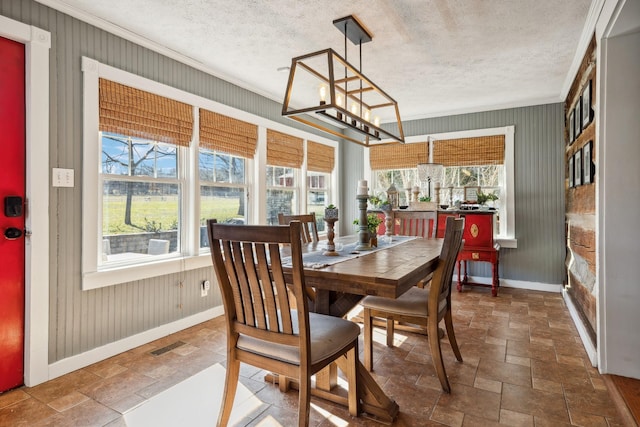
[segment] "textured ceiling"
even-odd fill
[[[195,60],[215,74],[282,103],[288,75],[276,69],[289,65],[292,57],[331,47],[340,54],[344,54],[344,37],[331,23],[335,19],[354,14],[373,34],[373,41],[362,46],[362,72],[398,102],[403,122],[408,119],[561,101],[561,92],[574,57],[590,6],[589,0],[235,0],[38,0],[48,5],[67,5],[116,25]],[[348,60],[358,67],[358,49],[349,42]]]

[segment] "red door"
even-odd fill
[[[3,153],[0,157],[0,392],[22,385],[24,366],[23,362],[24,344],[25,280],[24,208],[25,184],[25,50],[23,44],[0,37],[0,145]]]

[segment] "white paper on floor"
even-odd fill
[[[215,425],[220,410],[225,377],[225,368],[218,363],[208,368],[149,399],[128,411],[123,416],[127,427],[166,427],[185,426],[194,427]],[[239,382],[229,425],[234,425],[244,417],[250,414],[263,403]]]

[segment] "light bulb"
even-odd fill
[[[370,121],[370,111],[369,109],[365,109],[364,112],[364,120],[368,122]]]
[[[337,94],[336,97],[336,105],[341,108],[344,108],[343,98],[341,94]],[[338,120],[342,120],[343,119],[343,115],[342,112],[338,111],[336,111],[336,116]]]
[[[380,125],[380,120],[379,116],[374,116],[374,126],[379,127]],[[374,135],[377,137],[379,137],[379,132],[378,130],[374,130]]]
[[[355,102],[353,102],[351,106],[351,113],[355,116],[359,115],[358,114],[358,104]],[[356,126],[357,121],[356,119],[352,117],[351,121],[351,125]]]
[[[320,85],[319,89],[320,103],[322,105],[326,103],[326,95],[327,87],[324,85]]]

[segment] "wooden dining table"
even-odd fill
[[[434,270],[442,247],[443,239],[433,239],[416,238],[374,252],[360,251],[357,257],[321,268],[305,268],[305,281],[307,286],[313,290],[311,294],[310,311],[342,317],[347,314],[366,294],[392,298],[397,298]],[[359,383],[359,392],[363,411],[385,422],[392,422],[396,417],[399,410],[397,403],[387,396],[361,362],[357,361],[357,372]],[[346,398],[331,393],[331,389],[337,384],[337,371],[333,365],[316,375],[316,388],[312,391],[315,395],[346,405]],[[304,252],[309,253],[324,249],[325,240],[304,246]],[[356,236],[346,236],[335,240],[337,243],[347,244],[355,241]],[[346,373],[346,363],[341,359],[337,363],[341,370]]]

